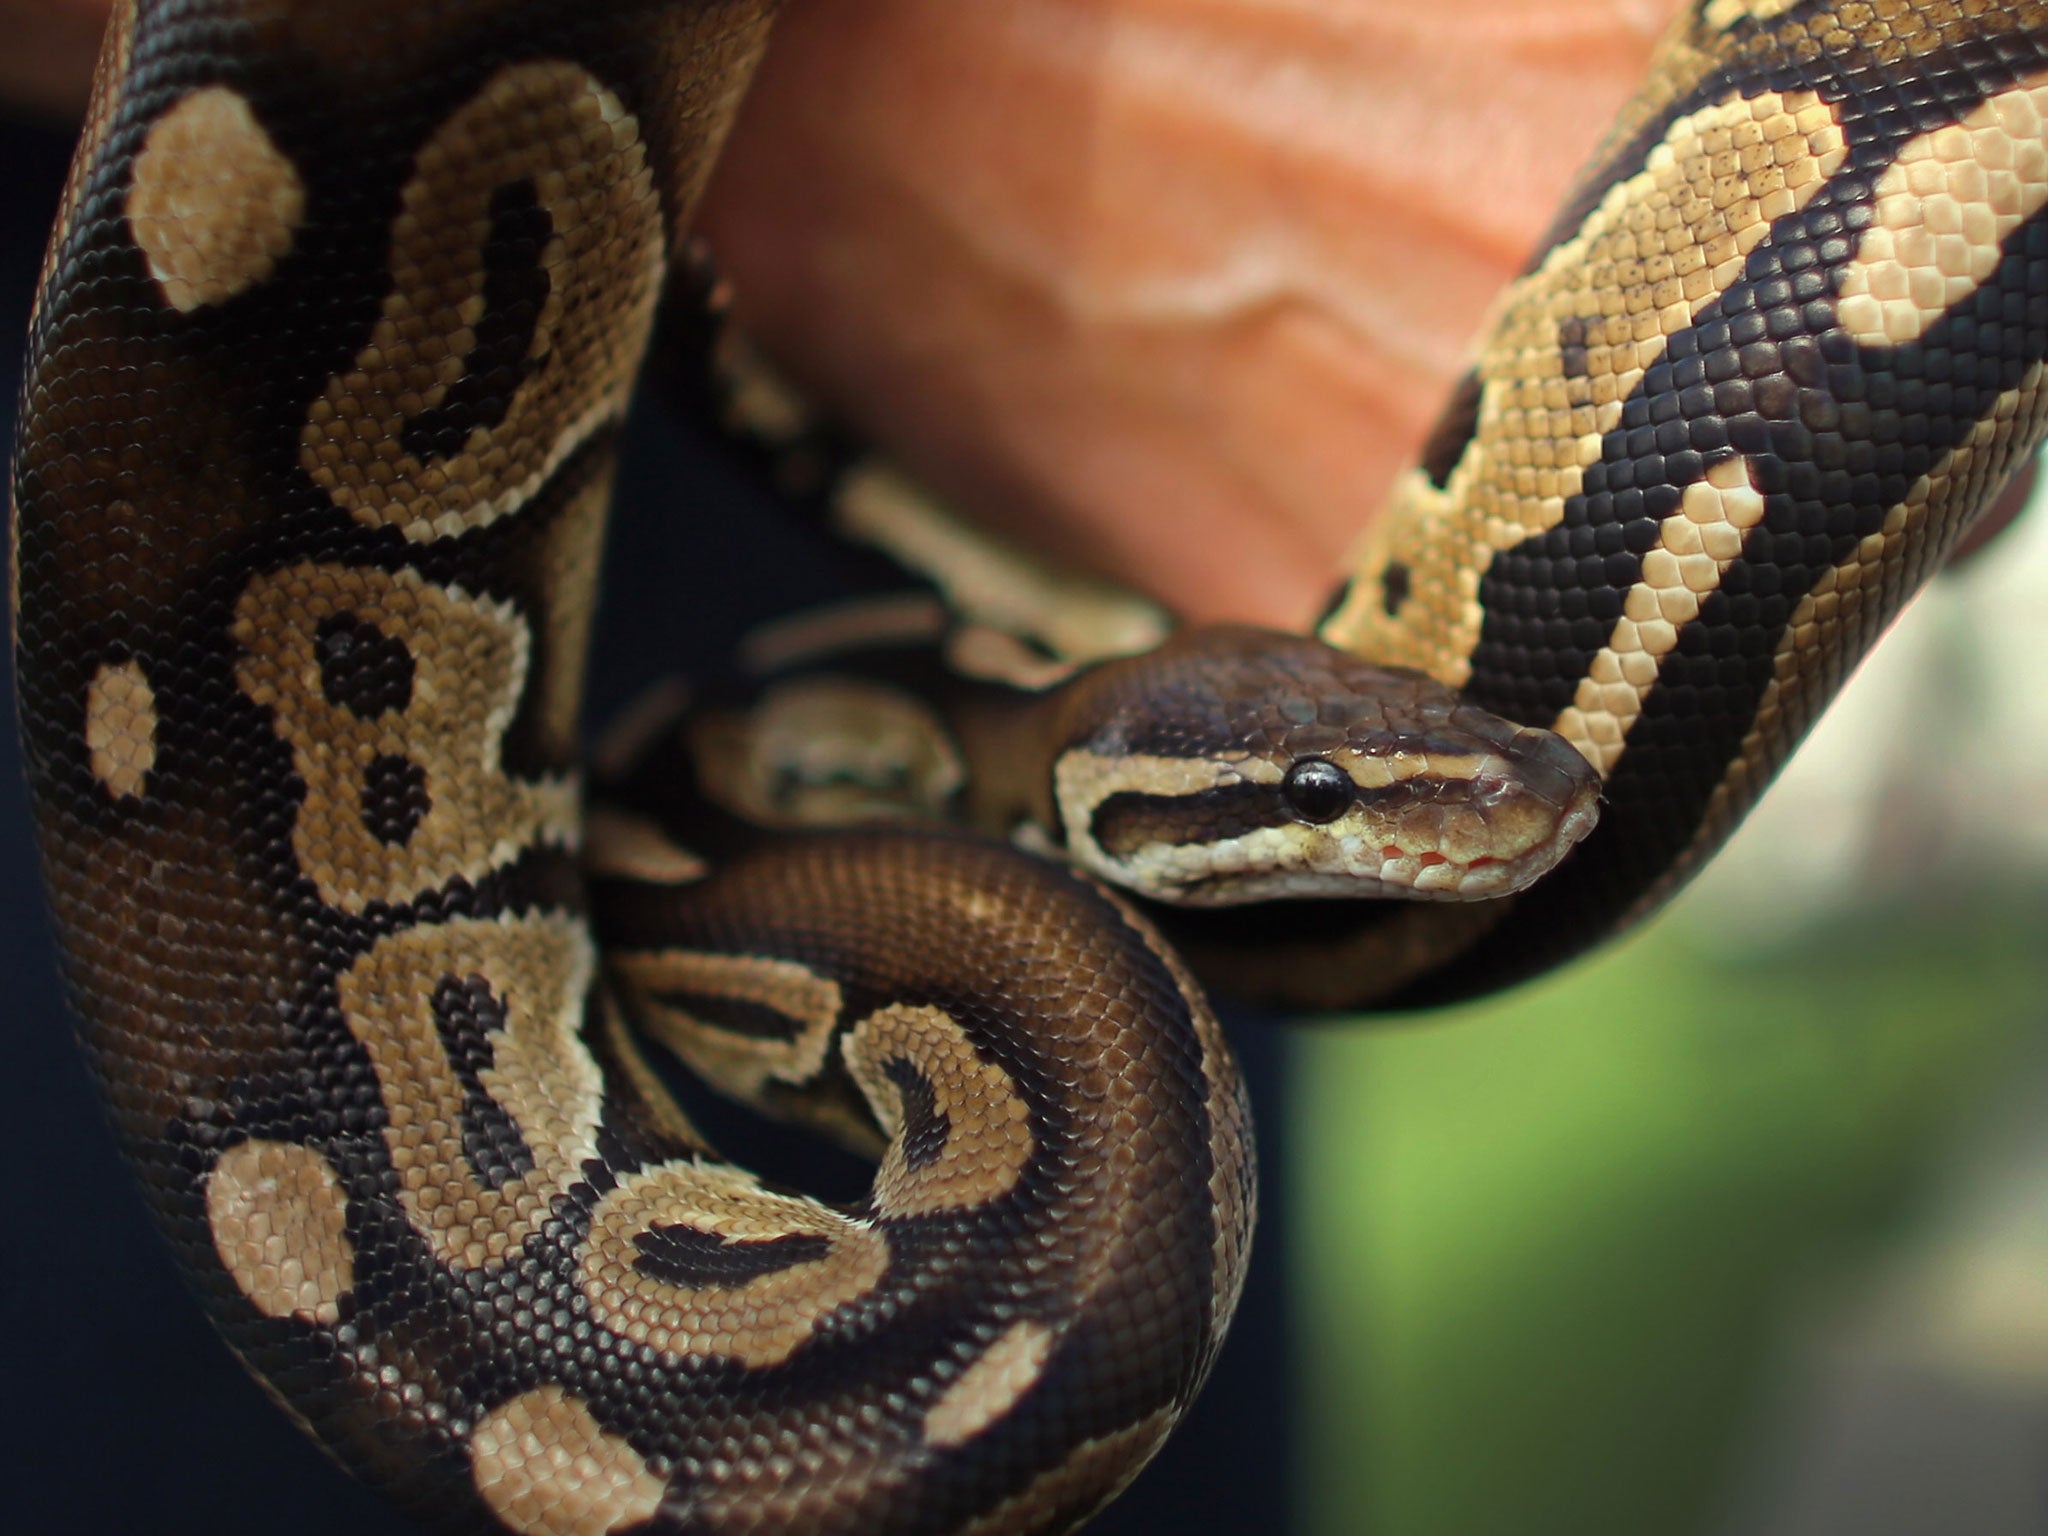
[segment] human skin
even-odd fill
[[[748,325],[812,392],[833,403],[959,509],[1156,594],[1189,618],[1301,624],[1322,604],[1351,545],[1420,439],[1459,371],[1489,299],[1526,259],[1575,170],[1642,71],[1673,0],[1005,0],[1001,6],[938,0],[791,0],[723,161],[702,220]]]
[[[108,9],[107,0],[0,0],[0,104],[44,119],[61,121],[81,116],[85,106],[90,75]]]

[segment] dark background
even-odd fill
[[[2,682],[8,728],[0,733],[0,964],[9,988],[0,1071],[0,1405],[0,1523],[11,1531],[226,1536],[398,1536],[414,1527],[329,1464],[239,1368],[186,1293],[121,1161],[71,1033],[38,884],[17,740],[10,667]],[[743,511],[749,488],[664,418],[659,399],[645,400],[632,426],[596,647],[591,719],[600,721],[653,678],[719,654],[750,621],[833,594],[840,566],[801,531]],[[1277,1191],[1282,1181],[1279,1033],[1266,1020],[1228,1021],[1253,1090],[1261,1156],[1262,1215],[1251,1273],[1237,1324],[1204,1396],[1138,1484],[1090,1530],[1104,1536],[1157,1532],[1276,1532],[1288,1529],[1289,1387]],[[11,448],[27,317],[72,135],[0,117],[0,440]]]

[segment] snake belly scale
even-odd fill
[[[1233,1310],[1249,1237],[1251,1150],[1240,1086],[1196,976],[1317,1006],[1460,995],[1524,976],[1626,925],[1712,852],[1867,645],[2039,438],[2048,313],[2048,8],[1961,0],[1708,0],[1689,8],[1547,241],[1508,293],[1424,459],[1368,533],[1319,637],[1201,632],[1048,694],[1050,779],[985,790],[995,831],[1025,825],[1087,873],[944,827],[771,835],[706,857],[648,816],[582,814],[577,715],[612,456],[659,292],[774,9],[754,0],[307,5],[284,0],[119,5],[34,317],[14,482],[16,638],[24,739],[49,894],[89,1052],[160,1219],[224,1335],[340,1460],[446,1528],[523,1533],[1014,1532],[1071,1529],[1129,1481],[1199,1386]],[[666,1095],[626,1021],[626,1006],[717,1079],[880,1151],[872,1194],[843,1209],[785,1193],[717,1159]],[[1433,720],[1495,712],[1427,780],[1354,749],[1365,709],[1279,692],[1263,746],[1155,726],[1161,710],[1241,734],[1262,709],[1211,707],[1175,679],[1255,677],[1272,656],[1352,688],[1359,657],[1398,668]],[[1543,880],[1480,843],[1506,742],[1534,757],[1543,808]],[[1333,901],[1319,882],[1359,862],[1428,885],[1481,870],[1472,902]],[[608,954],[592,938],[585,872],[595,877]],[[976,728],[1009,742],[1029,709]]]

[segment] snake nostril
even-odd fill
[[[1333,821],[1344,813],[1352,802],[1352,781],[1342,769],[1322,758],[1301,758],[1291,765],[1282,782],[1282,792],[1292,810],[1303,820],[1319,824]]]

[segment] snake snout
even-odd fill
[[[1484,899],[1520,892],[1549,872],[1590,832],[1598,817],[1600,781],[1594,768],[1569,742],[1551,732],[1523,726],[1461,704],[1451,722],[1475,747],[1462,773],[1444,776],[1433,820],[1417,830],[1416,846],[1434,838],[1434,857],[1424,852],[1425,867],[1417,881],[1419,890],[1465,899]]]

